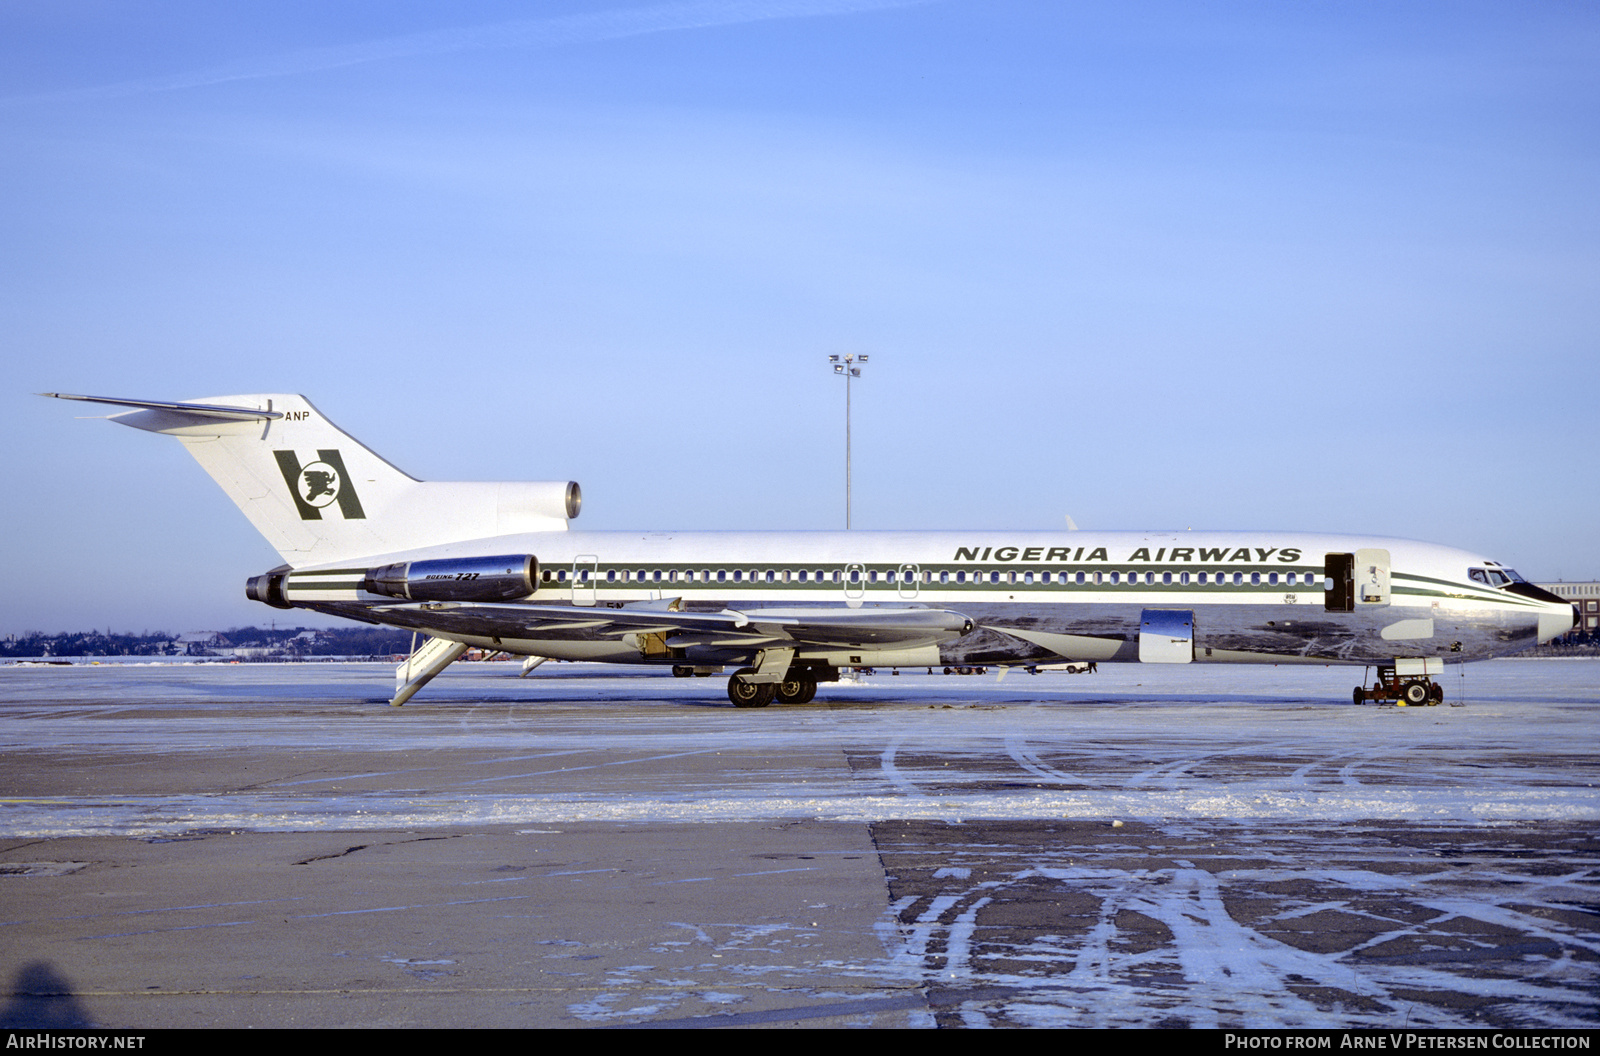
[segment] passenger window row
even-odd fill
[[[608,569],[601,572],[582,567],[572,574],[567,568],[543,569],[541,580],[546,583],[566,583],[574,574],[577,582],[603,581],[608,584],[643,583],[838,584],[903,584],[976,585],[1055,584],[1060,586],[1081,585],[1261,585],[1329,589],[1329,584],[1319,572],[1166,571],[1086,571],[1064,572],[904,569],[876,570],[853,566],[847,570],[834,569],[734,570],[718,569]]]

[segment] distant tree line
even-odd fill
[[[325,656],[385,656],[410,652],[412,636],[409,631],[367,626],[343,628],[259,627],[236,628],[221,632],[177,635],[166,632],[132,632],[90,631],[49,633],[33,631],[0,639],[0,658],[48,657],[209,656],[237,656],[242,649],[267,658],[291,658]]]
[[[146,656],[179,655],[183,652],[173,635],[164,632],[120,633],[92,631],[49,634],[31,630],[22,636],[9,636],[0,643],[0,656],[10,657],[63,656]]]

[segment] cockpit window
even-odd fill
[[[1522,578],[1513,571],[1506,569],[1495,569],[1473,568],[1469,570],[1469,578],[1475,582],[1494,587],[1502,587],[1511,582],[1525,582]]]

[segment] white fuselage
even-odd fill
[[[552,532],[499,537],[368,559],[367,565],[393,559],[452,558],[527,551],[540,561],[537,588],[526,605],[605,609],[672,604],[686,612],[933,607],[965,614],[977,625],[970,633],[943,641],[888,647],[818,645],[797,654],[833,663],[916,666],[946,663],[1045,663],[1062,660],[1378,662],[1404,656],[1480,659],[1525,648],[1570,626],[1570,608],[1473,581],[1469,571],[1498,565],[1462,550],[1406,540],[1282,532],[1096,532],[1036,533],[983,530],[967,532],[881,532],[709,533]],[[289,602],[426,630],[437,636],[533,655],[618,662],[737,662],[751,655],[751,646],[706,635],[677,635],[670,646],[615,629],[593,635],[506,633],[504,623],[472,634],[470,605],[418,609],[361,591],[348,565],[295,571],[287,582]],[[1330,610],[1329,555],[1363,555],[1382,580],[1342,608]],[[1189,613],[1188,631],[1161,630],[1161,645],[1189,637],[1189,648],[1158,649],[1150,640],[1148,613]]]

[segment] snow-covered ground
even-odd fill
[[[726,869],[730,896],[709,909],[672,907],[672,926],[705,937],[705,957],[660,976],[648,951],[593,982],[566,1012],[580,1022],[635,1022],[744,1003],[754,933],[776,936],[760,953],[837,1002],[842,979],[858,981],[861,995],[925,994],[931,1016],[947,1024],[1310,1026],[1595,1026],[1600,1020],[1600,661],[1501,660],[1450,671],[1445,706],[1407,709],[1349,704],[1360,668],[1102,666],[1097,675],[877,675],[823,689],[816,704],[740,711],[726,704],[723,679],[681,679],[554,663],[521,680],[512,664],[455,665],[402,710],[386,706],[392,668],[376,664],[0,667],[0,834],[18,841],[224,833],[440,832],[668,832],[671,847],[695,847],[697,826],[755,823],[770,832],[821,821],[866,825],[882,872],[881,957],[853,955],[802,963],[784,951],[806,922],[742,918],[738,855],[685,879],[686,889]],[[772,857],[770,884],[810,866]],[[638,864],[600,862],[600,874],[627,878]]]
[[[509,664],[456,665],[403,710],[384,706],[388,668],[377,664],[0,668],[0,746],[39,752],[163,753],[180,772],[187,756],[239,749],[318,749],[332,753],[315,777],[217,794],[215,788],[120,789],[115,796],[9,802],[0,814],[0,829],[14,835],[145,833],[199,827],[282,829],[595,821],[698,822],[773,819],[1279,819],[1491,822],[1600,820],[1600,662],[1585,660],[1506,661],[1471,666],[1446,681],[1447,704],[1434,708],[1353,707],[1346,696],[1360,669],[1105,665],[1097,675],[870,676],[860,683],[825,686],[817,704],[741,711],[726,705],[722,679],[671,679],[575,665],[551,665],[522,681]],[[433,765],[390,767],[384,756],[443,751],[491,754]],[[834,750],[852,766],[782,765],[797,751]],[[720,768],[717,753],[775,761],[772,766]],[[527,767],[491,765],[503,753],[526,754]]]

